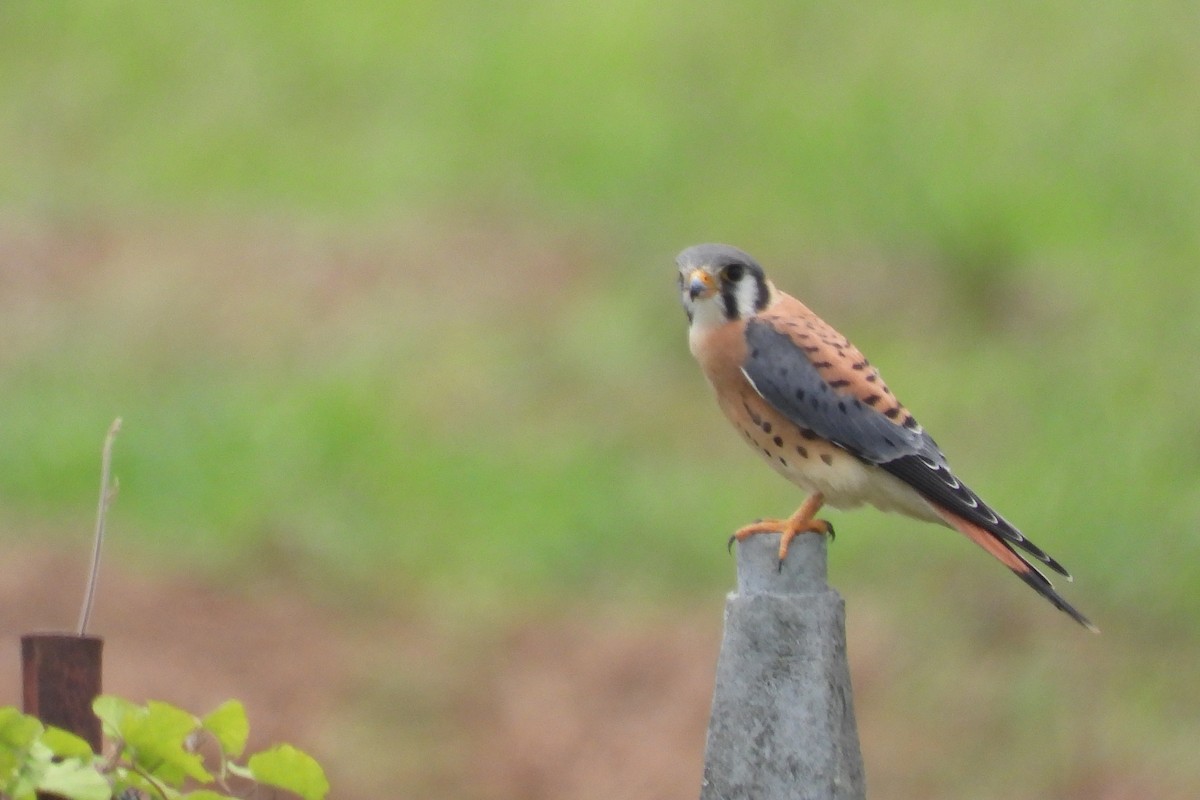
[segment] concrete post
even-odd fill
[[[778,535],[756,535],[737,545],[737,591],[728,596],[706,748],[701,800],[862,800],[865,796],[865,780],[853,709],[845,639],[844,601],[826,582],[826,536],[802,535],[793,541],[782,571],[777,571]]]

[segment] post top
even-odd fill
[[[798,536],[791,541],[786,559],[780,569],[778,563],[779,534],[757,534],[737,543],[737,592],[741,595],[770,594],[784,595],[817,594],[827,590],[827,539],[826,535],[805,533]]]

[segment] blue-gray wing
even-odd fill
[[[857,351],[837,350],[818,341],[806,350],[795,342],[789,334],[776,328],[766,320],[756,318],[749,320],[746,327],[747,357],[742,366],[744,373],[755,389],[766,401],[800,427],[810,429],[820,436],[870,463],[881,465],[905,456],[921,455],[939,462],[944,461],[935,443],[915,422],[908,426],[894,422],[878,409],[886,391],[879,380],[869,381],[854,374],[853,364],[864,361]]]
[[[792,335],[776,327],[766,318],[749,319],[746,328],[747,355],[741,369],[763,399],[800,428],[808,429],[868,463],[876,465],[907,484],[932,503],[978,525],[1022,549],[1060,573],[1067,574],[1061,566],[1022,535],[953,474],[937,444],[887,390],[876,370],[867,367],[866,359],[844,339],[813,336],[796,341]]]

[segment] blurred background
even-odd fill
[[[687,349],[672,257],[690,243],[724,240],[753,252],[780,286],[803,299],[863,348],[976,489],[1076,574],[1064,593],[1105,631],[1092,637],[956,534],[870,511],[836,513],[829,579],[845,595],[858,717],[871,795],[886,798],[1193,798],[1200,795],[1200,537],[1200,368],[1200,50],[1200,19],[1192,3],[605,3],[135,3],[4,3],[0,23],[0,703],[17,703],[17,635],[73,625],[82,593],[104,430],[122,415],[113,468],[120,481],[93,630],[106,638],[106,688],[135,699],[164,698],[202,714],[230,696],[246,701],[256,739],[293,741],[325,763],[339,798],[669,798],[697,796],[724,595],[733,585],[727,534],[755,517],[790,513],[801,497],[740,442],[721,417]]]

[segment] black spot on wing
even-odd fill
[[[778,411],[800,427],[830,441],[870,463],[881,464],[904,456],[936,451],[936,447],[922,430],[899,426],[850,395],[839,392],[840,382],[829,383],[821,375],[817,367],[826,366],[828,362],[813,363],[805,349],[797,346],[789,336],[762,319],[751,319],[746,325],[747,357],[742,369],[758,393]]]

